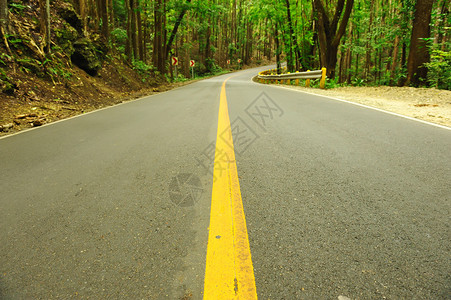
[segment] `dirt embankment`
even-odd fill
[[[0,94],[0,136],[7,135],[23,130],[67,118],[101,108],[117,104],[126,101],[161,92],[190,83],[188,82],[179,82],[173,83],[153,81],[143,82],[141,77],[135,72],[120,62],[111,62],[103,67],[99,72],[98,76],[94,77],[90,76],[80,69],[75,68],[71,70],[73,74],[70,80],[59,83],[54,83],[18,72],[12,76],[16,85],[16,89],[13,95]]]
[[[10,8],[8,33],[4,38],[0,38],[0,136],[9,134],[29,128],[38,126],[146,95],[167,90],[183,83],[168,83],[152,66],[139,62],[126,60],[112,39],[110,44],[91,27],[85,28],[81,19],[70,2],[59,0],[52,1],[50,9],[51,17],[51,49],[46,48],[40,34],[39,13],[39,0],[26,0],[15,6]]]
[[[451,127],[451,91],[444,90],[440,90],[433,88],[394,87],[381,86],[379,87],[342,87],[326,90],[308,88],[297,86],[287,86],[287,87],[313,93],[346,100],[374,107],[419,119]]]

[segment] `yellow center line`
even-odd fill
[[[211,211],[204,286],[204,299],[257,299],[255,280],[247,231],[240,189],[233,145],[233,141],[228,110],[225,85],[230,76],[223,84],[221,90],[214,167],[214,181],[212,191]]]

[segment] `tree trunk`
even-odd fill
[[[143,13],[144,11],[143,20],[143,26],[142,30],[143,38],[143,46],[142,44],[143,52],[143,60],[146,64],[147,62],[147,45],[150,34],[148,26],[148,9],[147,11],[148,4],[147,2],[143,2]]]
[[[47,0],[45,2],[45,13],[46,31],[46,38],[47,52],[50,53],[51,51],[51,29],[50,10],[50,2],[51,1]]]
[[[102,26],[101,29],[102,35],[105,39],[107,42],[109,39],[109,29],[108,10],[108,0],[99,0],[100,8],[99,6],[99,11],[101,15],[102,22]]]
[[[42,37],[41,46],[42,49],[44,53],[50,53],[51,51],[50,42],[51,44],[50,35],[50,7],[49,0],[41,0],[39,1],[40,9],[40,32]]]
[[[357,78],[359,74],[358,72],[359,68],[359,52],[357,52],[356,56],[355,65],[354,74],[354,78],[358,79]],[[359,39],[360,35],[358,30],[356,30],[356,36],[355,41],[359,41]],[[352,83],[352,78],[349,78],[349,83]]]
[[[340,58],[339,65],[339,73],[338,77],[339,79],[339,83],[343,82],[343,75],[344,71],[343,71],[345,67],[344,65],[346,60],[345,58],[345,54],[342,53],[341,49],[339,49],[339,54]]]
[[[431,13],[434,0],[418,0],[415,9],[410,49],[407,66],[408,72],[406,85],[411,85],[418,86],[426,83],[427,69],[424,64],[428,62],[430,58],[427,40],[430,36],[430,29]]]
[[[337,54],[338,48],[341,38],[345,32],[348,21],[351,13],[354,0],[343,0],[338,0],[334,16],[331,21],[321,0],[313,0],[314,8],[318,14],[318,34],[320,49],[320,60],[322,67],[327,67],[327,75],[330,79],[335,77],[335,71],[337,60]],[[345,10],[342,17],[343,7]]]
[[[188,8],[188,4],[192,1],[190,0],[186,0],[186,5],[183,6],[181,11],[177,19],[175,24],[168,41],[166,47],[165,54],[166,58],[167,58],[173,42],[176,35],[179,27]]]
[[[75,2],[78,15],[79,14],[82,24],[83,32],[86,32],[87,28],[86,15],[86,0],[79,0],[75,1]]]
[[[154,36],[153,59],[153,63],[155,67],[157,67],[158,71],[163,74],[166,70],[165,63],[166,58],[165,57],[165,30],[166,32],[165,25],[165,5],[164,0],[156,0],[154,8]]]
[[[124,1],[127,14],[127,25],[126,23],[127,31],[127,38],[125,48],[125,56],[126,54],[128,60],[131,60],[132,58],[132,50],[131,33],[132,35],[131,21],[132,17],[131,16],[131,11],[130,4],[128,0]]]
[[[114,10],[113,4],[113,0],[107,0],[108,5],[109,22],[110,28],[114,29],[115,27]]]
[[[365,71],[364,76],[365,80],[368,80],[368,77],[370,73],[370,69],[372,64],[371,59],[371,54],[372,52],[370,46],[371,46],[372,36],[372,31],[374,15],[375,11],[374,6],[374,0],[371,0],[370,5],[370,16],[368,30],[368,36],[366,44],[366,54]]]
[[[449,12],[450,14],[449,8],[450,10],[449,4],[449,0],[443,0],[441,5],[440,6],[440,16],[437,21],[436,28],[445,28],[446,20],[450,20],[448,18]],[[442,51],[444,51],[445,42],[443,41],[446,39],[446,35],[447,31],[445,30],[437,30],[434,42],[442,45]]]
[[[138,32],[137,40],[139,56],[140,61],[144,61],[144,49],[143,34],[143,30],[141,14],[141,7],[139,3],[139,2],[137,3],[138,7],[136,14],[137,20],[137,34]]]
[[[246,43],[246,47],[244,61],[245,64],[249,64],[252,56],[252,33],[253,35],[252,28],[252,24],[249,20],[247,23],[247,32]]]
[[[278,24],[276,21],[275,30],[275,35],[274,33],[275,41],[275,48],[276,56],[277,72],[278,74],[281,73],[281,69],[280,54],[279,36]]]
[[[129,0],[130,1],[131,17],[131,38],[133,54],[133,57],[135,60],[139,59],[138,41],[137,34],[137,16],[136,18],[137,12],[137,0]]]
[[[9,32],[9,17],[8,13],[7,0],[0,0],[0,37],[4,43],[8,53],[11,55],[12,53],[7,39],[7,35]]]
[[[352,41],[353,25],[351,22],[349,27],[347,39],[348,45],[345,57],[345,70],[343,75],[343,79],[340,79],[340,82],[344,82],[346,78],[347,83],[348,82],[350,82],[351,72],[351,68],[352,54],[351,49]]]
[[[7,0],[0,0],[0,28],[2,28],[6,34],[8,32],[9,19],[8,12]]]
[[[236,5],[236,0],[233,0],[232,5],[232,23],[231,34],[232,42],[235,46],[236,48],[237,42],[237,24]]]
[[[400,39],[398,35],[395,37],[394,46],[392,57],[393,57],[390,69],[390,79],[392,85],[393,83],[394,77],[395,75],[396,65],[399,49],[398,51],[399,45],[399,41]]]
[[[210,57],[210,49],[211,27],[209,27],[207,28],[206,37],[205,56],[205,62],[206,72],[209,73],[211,72],[211,66],[212,68]]]
[[[351,78],[352,56],[352,52],[350,48],[348,48],[347,53],[346,70],[346,81],[349,85],[351,82]]]
[[[292,22],[290,6],[289,0],[286,0],[285,2],[287,10],[287,19],[289,28],[290,38],[290,47],[291,57],[295,57],[295,64],[294,69],[296,70],[300,70],[300,62],[299,60],[301,56],[300,54],[299,47],[296,35],[294,33]],[[292,67],[291,67],[290,71],[294,71]],[[294,51],[294,56],[293,54]]]

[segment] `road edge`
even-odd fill
[[[86,112],[82,113],[66,118],[65,118],[41,125],[42,126],[28,128],[18,131],[2,136],[0,136],[0,140],[15,136],[24,133],[59,123],[65,121],[91,114],[97,112],[116,107],[122,105],[126,104],[131,103],[155,96],[167,93],[175,90],[180,89],[189,85],[195,84],[215,77],[230,74],[228,73],[223,74],[206,78],[195,80],[190,81],[183,85],[176,87],[172,88],[168,90],[136,98],[137,99],[123,100],[122,102],[114,104]]]
[[[280,88],[293,91],[312,95],[325,98],[350,104],[370,109],[400,117],[410,120],[419,122],[425,124],[448,130],[451,130],[451,127],[444,125],[439,124],[408,116],[394,112],[371,106],[348,100],[333,97],[314,93],[315,92],[307,92],[292,88],[288,86],[280,85],[270,85],[259,83],[253,80],[258,76],[254,76],[251,80],[254,84],[267,86],[276,88]]]

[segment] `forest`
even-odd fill
[[[189,62],[194,59],[196,75],[213,74],[225,69],[238,68],[244,65],[255,65],[286,62],[289,72],[327,68],[328,80],[336,84],[365,85],[420,86],[451,89],[450,18],[450,1],[444,0],[196,0],[0,0],[1,49],[0,70],[4,87],[10,67],[15,64],[31,72],[49,74],[52,80],[58,77],[71,77],[57,68],[55,53],[63,52],[70,61],[94,77],[102,66],[114,57],[138,71],[168,80],[175,76],[171,58],[178,57],[178,78],[189,78],[191,73]],[[28,22],[22,22],[21,18],[29,18]]]

